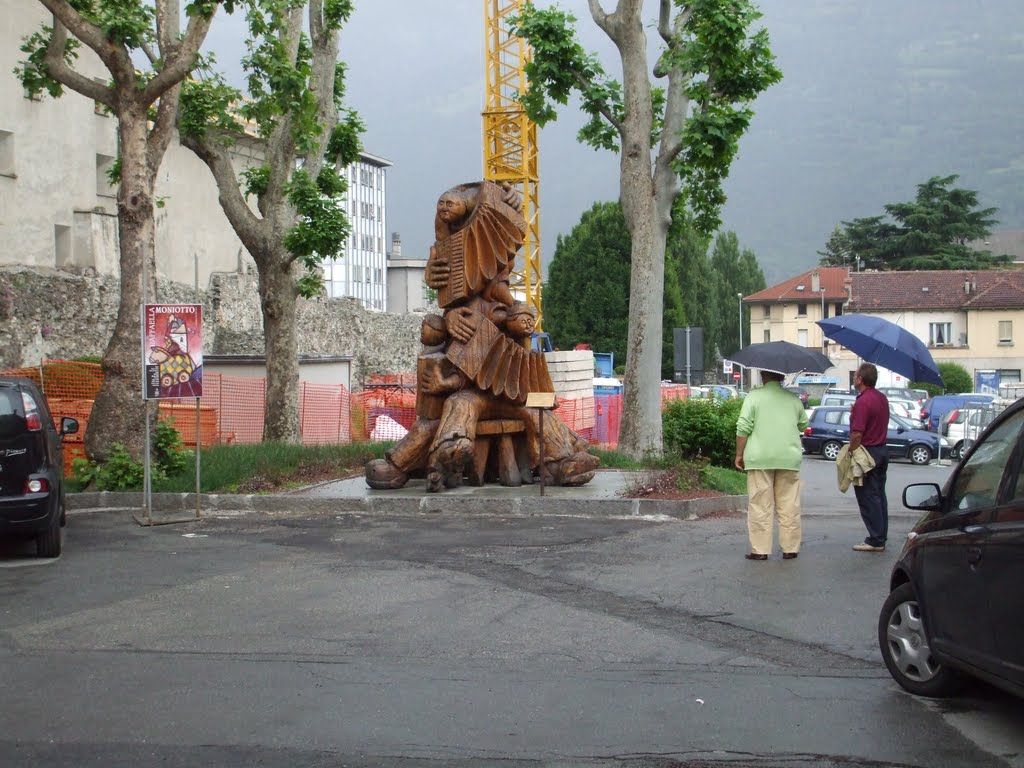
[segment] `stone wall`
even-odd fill
[[[84,275],[44,268],[0,267],[0,369],[37,365],[42,359],[69,359],[102,355],[115,324],[120,286],[114,276]],[[352,355],[352,387],[358,387],[373,373],[414,372],[420,346],[419,335],[422,314],[395,315],[365,310],[356,300],[299,300],[299,355]],[[262,355],[264,351],[256,273],[215,274],[198,302],[193,287],[175,283],[161,283],[158,288],[160,303],[200,303],[204,304],[205,351],[210,354]]]

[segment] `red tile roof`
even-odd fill
[[[817,267],[785,281],[743,298],[744,302],[758,303],[820,301],[821,295],[812,291],[812,274],[818,273],[820,286],[825,288],[825,300],[829,302],[844,301],[848,298],[845,285],[849,271],[848,267]]]
[[[915,310],[1020,309],[1024,309],[1024,273],[1016,270],[951,270],[946,271],[880,272],[860,272],[850,274],[851,296],[845,311],[869,313],[873,311]]]

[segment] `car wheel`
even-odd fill
[[[879,618],[878,629],[879,644],[886,667],[896,682],[907,691],[916,695],[931,697],[941,697],[951,695],[957,691],[962,681],[958,675],[935,660],[930,648],[916,595],[910,583],[905,583],[893,590],[883,605]]]
[[[964,449],[964,445],[963,441],[959,441],[961,442],[956,443],[950,452],[950,458],[955,461],[958,461],[963,455]]]
[[[57,557],[61,554],[62,544],[62,529],[60,523],[60,515],[56,514],[52,519],[45,530],[35,538],[37,556],[47,558],[53,558]]]
[[[932,459],[932,454],[931,450],[928,446],[920,444],[912,445],[909,453],[909,457],[914,465],[927,465]]]
[[[837,458],[842,446],[838,441],[828,441],[823,444],[821,451],[822,456],[831,461],[835,461]]]

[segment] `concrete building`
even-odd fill
[[[1021,270],[854,272],[842,267],[818,267],[742,299],[750,308],[751,324],[745,337],[757,342],[783,340],[824,350],[836,366],[826,375],[837,378],[840,387],[852,384],[854,373],[860,361],[856,355],[824,337],[815,320],[844,313],[868,314],[883,317],[905,328],[926,343],[936,363],[948,362],[960,364],[971,374],[974,381],[996,379],[1002,388],[1022,381],[1024,354],[1015,344],[1024,340],[1024,274]],[[909,383],[903,377],[880,369],[881,385],[905,386]]]
[[[0,25],[0,240],[8,246],[0,251],[0,264],[63,270],[80,274],[117,274],[119,270],[116,190],[106,176],[118,157],[116,120],[80,94],[68,90],[61,98],[28,99],[13,72],[25,55],[19,50],[23,40],[52,19],[36,0],[5,0],[4,24]],[[158,277],[206,289],[213,273],[247,271],[255,267],[221,210],[213,177],[205,165],[190,151],[173,141],[164,157],[157,180],[156,195],[162,206],[156,212],[156,260]],[[353,231],[340,258],[326,261],[323,268],[329,298],[353,297],[369,308],[387,311],[386,172],[391,162],[366,152],[347,172],[349,187],[346,206]],[[86,76],[105,81],[110,76],[91,50],[81,45],[75,68]],[[238,171],[261,160],[258,143],[241,140],[235,150]]]
[[[388,303],[389,311],[398,313],[423,311],[431,307],[436,310],[432,296],[424,281],[427,259],[403,256],[400,239],[397,233],[393,233],[391,247],[388,257],[387,279]]]

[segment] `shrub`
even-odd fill
[[[144,467],[141,463],[132,458],[123,444],[116,443],[112,445],[107,461],[100,463],[85,459],[75,459],[72,465],[75,478],[85,487],[94,487],[98,490],[120,491],[138,489],[142,487],[144,478]]]
[[[163,477],[174,477],[181,474],[194,456],[192,451],[186,450],[179,434],[173,426],[173,420],[167,420],[158,422],[155,430],[152,447],[152,458],[154,467],[160,472]]]
[[[736,425],[743,400],[736,398],[725,399],[714,398],[710,399],[693,399],[670,401],[663,414],[663,437],[665,450],[681,459],[693,459],[706,458],[713,466],[732,467],[735,454],[735,443]]]
[[[75,480],[83,489],[92,487],[97,490],[121,491],[142,489],[144,483],[145,471],[144,465],[131,456],[123,444],[115,442],[106,461],[101,463],[86,459],[75,459],[72,463],[72,469]],[[177,476],[183,473],[194,455],[192,451],[185,450],[180,436],[170,421],[157,423],[151,448],[151,474],[154,481]]]
[[[941,387],[929,382],[912,382],[908,385],[912,388],[926,390],[930,396],[945,394],[953,394],[973,391],[973,381],[969,372],[962,365],[952,362],[942,362],[936,364],[945,386]]]

